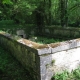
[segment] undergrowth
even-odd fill
[[[58,74],[58,73],[53,76],[51,80],[80,80],[80,68],[76,69],[70,73],[67,71],[62,72],[64,73]]]
[[[30,40],[34,41],[41,44],[48,44],[58,42],[65,41],[61,39],[48,38],[39,36],[35,36],[37,37],[32,37]]]
[[[26,70],[24,68],[11,54],[5,50],[0,46],[0,80],[33,80],[33,78],[31,77],[32,76],[28,74],[30,73]]]

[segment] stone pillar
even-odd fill
[[[53,72],[50,70],[51,69],[47,67],[51,66],[52,56],[51,52],[51,48],[49,46],[48,48],[36,49],[38,50],[38,54],[40,59],[40,79],[38,80],[51,80],[51,77],[53,76]]]

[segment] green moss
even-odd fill
[[[51,63],[52,66],[55,62],[55,60],[52,60]]]
[[[44,65],[46,66],[47,69],[49,65],[49,64]]]

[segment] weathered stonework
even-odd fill
[[[26,35],[24,30],[17,30],[16,34],[17,32],[17,36],[21,36],[22,38],[26,38]]]
[[[14,24],[12,28],[11,26],[8,28],[5,26],[0,25],[3,27],[0,27],[0,30],[2,30],[8,33],[12,34],[23,37],[24,38],[30,38],[28,37],[35,34],[35,29],[36,25],[32,24],[27,24],[29,25],[23,25],[25,26],[20,25],[16,25],[16,27]],[[9,25],[8,24],[8,26],[9,26]]]
[[[0,45],[1,45],[8,50],[11,51],[11,52],[22,64],[26,69],[34,73],[31,74],[34,76],[35,80],[51,80],[51,77],[55,75],[54,74],[58,72],[58,73],[63,71],[66,70],[70,71],[70,72],[75,69],[79,67],[80,65],[80,38],[66,41],[62,42],[53,43],[49,44],[39,44],[26,39],[20,38],[19,37],[16,41],[14,38],[15,37],[11,37],[13,36],[9,34],[4,32],[0,32]]]
[[[44,32],[43,30],[43,34],[44,36],[54,38],[54,37],[57,38],[64,38],[69,39],[70,37],[70,39],[74,38],[72,39],[77,38],[79,38],[80,36],[80,28],[66,27],[55,26],[53,25],[54,26],[45,27]]]

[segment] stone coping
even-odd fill
[[[80,38],[66,41],[62,42],[53,43],[49,44],[40,44],[26,39],[21,38],[15,41],[18,41],[20,43],[32,48],[36,49],[38,53],[38,55],[46,55],[54,53],[61,51],[75,48],[80,46]],[[4,32],[0,32],[0,35],[3,35],[9,38],[11,38],[13,37],[9,34]]]
[[[52,49],[52,53],[54,53],[60,51],[71,49],[75,48],[80,46],[80,38],[76,39],[75,39],[62,42],[54,43],[48,44],[50,45]]]
[[[78,28],[74,27],[63,27],[56,25],[58,26],[55,25],[54,25],[47,27],[46,25],[45,29],[49,28],[50,30],[50,28],[53,29],[51,28],[56,29],[60,29],[63,30],[61,29],[65,30],[63,29],[70,30],[76,30],[80,31],[80,28],[76,27]]]

